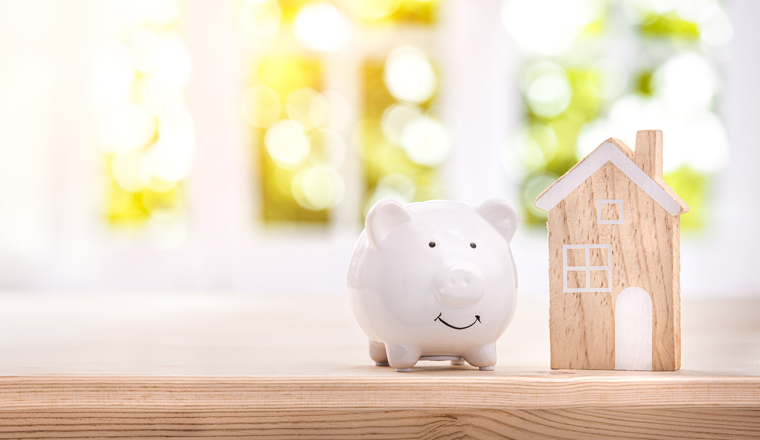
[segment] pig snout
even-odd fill
[[[483,296],[485,289],[485,278],[482,272],[478,267],[471,263],[466,261],[450,261],[443,268],[436,273],[433,284],[434,295],[437,301],[444,306],[453,307],[461,307],[470,305],[479,301]]]

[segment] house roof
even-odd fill
[[[661,179],[655,180],[639,168],[633,160],[634,152],[620,140],[611,137],[603,143],[578,163],[539,195],[535,202],[535,206],[548,212],[606,163],[611,162],[655,201],[672,215],[688,212],[689,206]]]

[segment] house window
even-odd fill
[[[624,224],[623,207],[623,200],[621,199],[614,200],[610,199],[597,199],[597,224]]]
[[[584,245],[563,245],[563,285],[565,293],[584,292],[612,292],[611,244],[586,244]]]

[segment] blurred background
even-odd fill
[[[759,268],[760,158],[760,2],[747,0],[151,0],[0,0],[0,288],[8,290],[109,291],[207,290],[281,294],[343,292],[347,263],[369,207],[383,197],[409,202],[445,198],[474,203],[493,196],[509,198],[521,211],[521,227],[513,244],[523,295],[548,296],[545,214],[532,205],[538,194],[605,139],[616,136],[633,148],[636,129],[661,129],[664,133],[665,179],[692,208],[682,219],[682,284],[684,296],[760,296]]]

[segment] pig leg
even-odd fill
[[[409,372],[413,366],[417,363],[421,355],[421,350],[418,348],[413,346],[396,344],[386,344],[386,349],[389,365],[397,369],[397,372]]]
[[[470,365],[477,366],[481,370],[490,371],[494,369],[494,366],[497,360],[496,347],[495,343],[489,343],[467,353],[463,357]]]
[[[376,366],[388,366],[388,360],[386,352],[386,346],[381,342],[369,341],[369,350],[370,358],[375,362]]]

